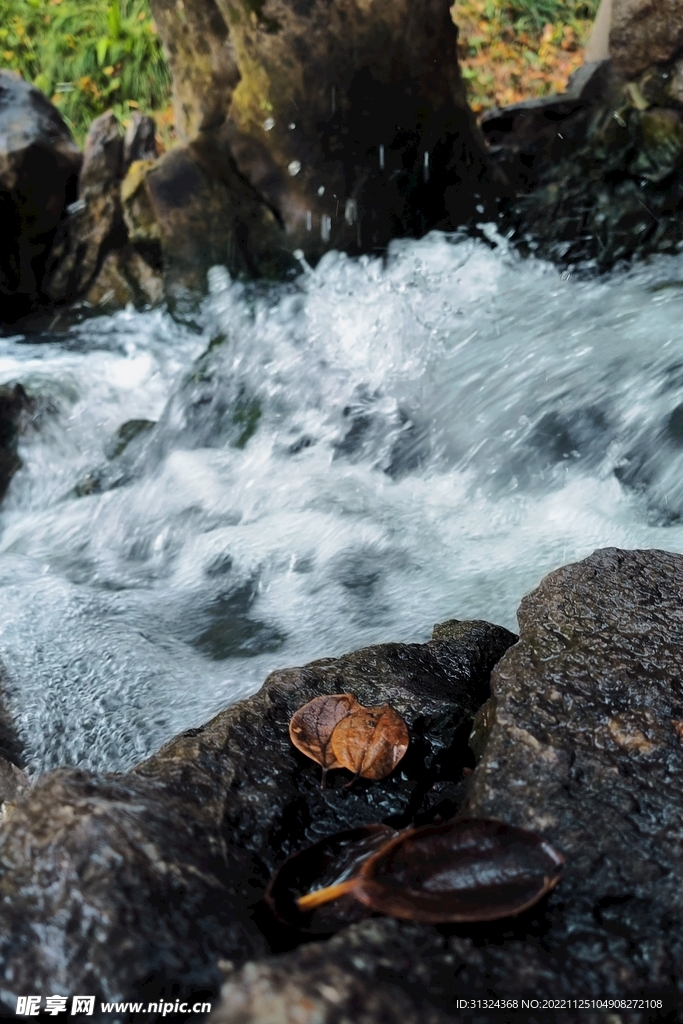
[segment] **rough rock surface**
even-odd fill
[[[683,7],[678,0],[613,0],[611,28],[609,38],[610,54],[619,73],[626,79],[632,79],[653,65],[668,63],[683,51]]]
[[[499,664],[491,677],[495,716],[485,753],[472,779],[466,810],[507,820],[543,833],[567,858],[566,875],[547,904],[543,941],[527,959],[523,987],[556,994],[578,990],[622,995],[644,991],[679,1002],[683,987],[683,797],[679,783],[683,760],[680,720],[683,716],[683,647],[682,556],[665,552],[605,549],[576,564],[554,571],[519,607],[521,641]],[[491,957],[489,968],[499,988],[511,981],[510,965],[523,951],[523,942],[512,940],[505,958]]]
[[[64,215],[66,205],[74,199],[81,156],[57,110],[41,92],[11,73],[0,71],[0,243],[0,322],[12,322],[31,311],[41,300],[41,285],[45,264],[55,232]]]
[[[241,921],[235,906],[243,901],[226,884],[226,854],[213,815],[170,795],[160,786],[135,776],[102,778],[74,770],[60,770],[40,779],[28,796],[9,815],[0,840],[2,911],[0,958],[3,996],[34,993],[95,994],[105,1000],[210,997],[219,981],[219,954],[238,960],[260,949],[255,927]],[[249,857],[233,853],[230,864],[235,874],[249,878]]]
[[[225,265],[231,273],[249,276],[279,277],[299,266],[283,245],[282,232],[275,215],[258,197],[253,188],[236,173],[228,157],[223,164],[217,157],[214,146],[201,137],[190,145],[175,147],[156,162],[140,160],[132,164],[121,186],[125,222],[131,242],[162,270],[165,292],[172,305],[188,301],[205,290],[207,269],[216,264]]]
[[[399,0],[390,4],[369,4],[363,0],[264,0],[187,0],[181,7],[172,0],[153,0],[152,6],[173,72],[179,130],[189,139],[200,141],[205,163],[215,162],[213,177],[223,180],[239,174],[254,190],[250,201],[273,210],[281,232],[279,244],[290,252],[300,248],[310,260],[335,247],[352,252],[368,251],[401,235],[420,235],[434,226],[448,229],[492,215],[495,187],[490,180],[483,145],[467,105],[456,57],[457,34],[445,0]],[[238,197],[244,216],[249,216],[249,196]],[[203,233],[210,218],[206,216],[196,230]]]
[[[108,1000],[215,995],[220,987],[220,961],[240,962],[265,953],[265,941],[255,921],[274,944],[287,938],[258,905],[271,872],[289,853],[319,836],[351,825],[384,819],[404,823],[422,815],[452,814],[460,791],[463,765],[468,761],[466,738],[473,714],[487,694],[490,669],[516,637],[504,629],[481,622],[436,626],[433,640],[423,645],[388,644],[272,674],[257,695],[230,708],[205,726],[182,735],[128,775],[103,777],[66,769],[44,776],[10,815],[0,834],[0,987],[9,1006],[14,995],[38,992],[97,993]],[[357,782],[351,790],[341,788],[349,773],[339,772],[327,791],[320,790],[319,768],[290,744],[287,725],[293,712],[314,695],[351,689],[366,706],[388,701],[408,720],[412,744],[396,772],[380,783]]]
[[[413,999],[403,988],[374,977],[370,986],[364,974],[352,965],[353,945],[348,947],[348,933],[342,938],[336,937],[326,944],[315,943],[301,948],[297,953],[269,961],[250,963],[226,982],[222,989],[220,1001],[208,1018],[211,1024],[233,1024],[257,1021],[261,1024],[341,1024],[348,1021],[354,1024],[379,1024],[385,1022],[408,1024],[449,1024],[454,1018],[422,1000]],[[355,931],[357,960],[368,956],[369,952],[389,958],[392,952],[382,947],[390,936],[380,924],[378,948],[373,949],[371,943],[378,923],[371,921]],[[347,953],[345,965],[343,951]]]
[[[122,308],[130,304],[140,307],[158,305],[163,299],[163,278],[140,255],[131,244],[112,251],[105,257],[99,272],[86,293],[85,300],[91,305],[105,311]]]
[[[139,160],[153,160],[157,157],[156,130],[156,123],[151,116],[133,112],[125,132],[123,155],[123,167],[126,172],[132,163]]]
[[[229,976],[211,1020],[221,1024],[254,1024],[274,1020],[331,1023],[356,1018],[357,992],[371,992],[381,1008],[393,998],[405,1019],[455,1017],[453,998],[561,998],[647,996],[663,999],[664,1018],[679,1003],[683,985],[683,798],[679,781],[683,764],[683,603],[681,599],[682,556],[663,552],[606,550],[550,574],[520,605],[521,639],[493,669],[488,739],[461,808],[464,813],[498,818],[540,832],[567,857],[566,875],[548,899],[515,919],[475,926],[430,927],[377,917],[347,928],[328,943],[315,943],[245,967]],[[652,1020],[651,1012],[618,1019]],[[364,1019],[374,1022],[384,1018],[372,1009]],[[553,1019],[571,1020],[573,1015],[562,1013]]]

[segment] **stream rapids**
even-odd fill
[[[19,380],[35,399],[35,415],[19,446],[23,463],[0,510],[0,658],[4,689],[34,774],[62,765],[124,771],[172,737],[256,690],[269,671],[388,640],[425,641],[434,623],[450,618],[483,618],[515,629],[518,601],[550,570],[606,546],[683,549],[683,257],[665,257],[599,278],[578,278],[540,261],[522,260],[492,233],[490,242],[434,233],[420,241],[395,242],[382,259],[330,253],[291,284],[249,286],[232,281],[220,267],[210,273],[210,294],[193,323],[179,323],[162,310],[91,317],[62,330],[0,339],[0,384]]]

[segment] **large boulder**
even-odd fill
[[[425,644],[388,644],[272,674],[257,695],[230,708],[203,727],[186,732],[127,775],[105,776],[65,769],[44,776],[10,814],[0,833],[0,971],[3,1001],[13,1012],[15,996],[39,992],[90,993],[106,1000],[211,999],[220,989],[221,971],[267,953],[267,941],[279,942],[279,930],[258,905],[271,873],[289,853],[332,831],[382,819],[402,824],[421,816],[452,815],[462,790],[462,768],[470,762],[466,741],[476,709],[488,695],[490,670],[516,637],[504,629],[481,622],[450,622],[435,628],[433,640]],[[321,790],[319,768],[291,745],[287,725],[294,711],[315,695],[352,690],[366,706],[389,701],[405,717],[411,732],[411,747],[398,769],[381,782],[359,782],[344,790],[345,775]]]
[[[42,282],[45,265],[57,229],[66,214],[66,206],[76,198],[76,183],[81,161],[81,155],[59,113],[41,92],[12,73],[0,70],[0,221],[2,225],[0,236],[0,323],[10,323],[41,305],[44,300]]]
[[[247,0],[189,0],[180,6],[172,0],[153,0],[152,6],[173,72],[178,130],[187,141],[195,141],[213,180],[223,180],[232,191],[238,175],[253,192],[234,191],[244,220],[256,217],[249,207],[256,204],[272,213],[279,229],[278,246],[290,252],[299,249],[312,261],[332,247],[356,253],[385,245],[392,237],[421,234],[433,227],[451,229],[492,215],[495,186],[490,179],[483,144],[467,106],[456,55],[457,31],[450,18],[448,0],[405,0],[379,5],[357,0],[312,0],[303,4],[289,0],[266,0],[255,5]],[[193,231],[200,238],[211,220],[209,215],[199,221]]]

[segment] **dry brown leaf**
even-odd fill
[[[335,694],[321,696],[313,699],[300,708],[292,717],[289,727],[289,732],[292,743],[307,756],[321,765],[323,770],[322,783],[324,788],[327,769],[343,767],[336,757],[330,743],[331,737],[338,724],[361,706],[353,694]]]
[[[375,708],[360,707],[339,722],[332,732],[330,746],[337,763],[363,778],[378,780],[390,774],[405,754],[409,744],[409,735],[406,723],[396,711],[386,704]]]

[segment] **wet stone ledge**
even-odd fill
[[[445,1024],[461,1017],[455,999],[555,999],[648,997],[662,999],[665,1010],[678,1003],[683,982],[683,793],[681,789],[683,714],[683,556],[663,552],[606,550],[550,574],[519,608],[521,638],[485,622],[443,624],[425,645],[387,644],[272,674],[257,695],[177,738],[127,775],[101,776],[65,769],[46,775],[10,812],[0,834],[0,969],[4,998],[39,991],[96,992],[104,999],[208,998],[214,1001],[211,1024],[375,1024],[395,1020]],[[515,918],[475,925],[427,925],[374,916],[315,941],[276,924],[261,900],[267,880],[288,854],[337,830],[377,820],[403,826],[461,813],[493,817],[539,832],[567,858],[565,875],[551,895]],[[318,767],[290,744],[287,726],[293,712],[317,694],[352,691],[366,707],[388,701],[405,717],[412,737],[408,754],[390,777],[344,789],[347,773],[330,773],[330,789],[321,791]],[[592,1024],[605,1018],[576,1009],[549,1014],[540,1008],[513,1020]],[[617,1013],[620,1024],[675,1018],[645,1011]],[[467,738],[473,720],[478,763],[471,775]],[[478,1022],[501,1017],[476,1012]]]
[[[483,752],[462,805],[464,813],[494,817],[541,832],[568,859],[565,877],[548,899],[516,918],[477,926],[426,926],[376,917],[349,927],[326,943],[311,943],[283,955],[248,964],[227,978],[220,1003],[210,1018],[216,1024],[254,1024],[272,1019],[335,1024],[350,1020],[371,1024],[388,1019],[442,1023],[456,1018],[455,997],[551,999],[643,995],[662,999],[665,1012],[624,1012],[610,1019],[628,1022],[671,1018],[683,985],[683,889],[681,884],[683,829],[681,719],[683,715],[683,605],[681,590],[683,557],[659,551],[622,551],[609,549],[552,573],[523,601],[519,613],[521,640],[503,656],[492,674],[492,700],[478,722]],[[528,1013],[512,1020],[587,1022],[606,1018],[589,1012]],[[476,1020],[501,1020],[480,1012]]]
[[[290,852],[336,830],[380,820],[398,825],[455,813],[463,794],[463,767],[473,762],[466,744],[473,716],[488,694],[491,668],[517,637],[503,628],[483,622],[451,622],[435,627],[433,639],[425,644],[386,644],[272,674],[257,695],[228,709],[205,726],[183,734],[129,774],[104,776],[65,768],[45,775],[9,815],[0,835],[0,974],[3,1002],[13,1010],[12,998],[37,992],[94,993],[104,1000],[217,999],[225,966],[266,957],[271,949],[286,949],[299,941],[266,915],[261,899],[269,877]],[[350,791],[343,788],[351,775],[339,770],[326,791],[321,790],[319,768],[290,744],[287,725],[294,711],[315,695],[351,690],[366,707],[389,701],[408,722],[412,741],[408,754],[389,777],[379,782],[358,781]]]

